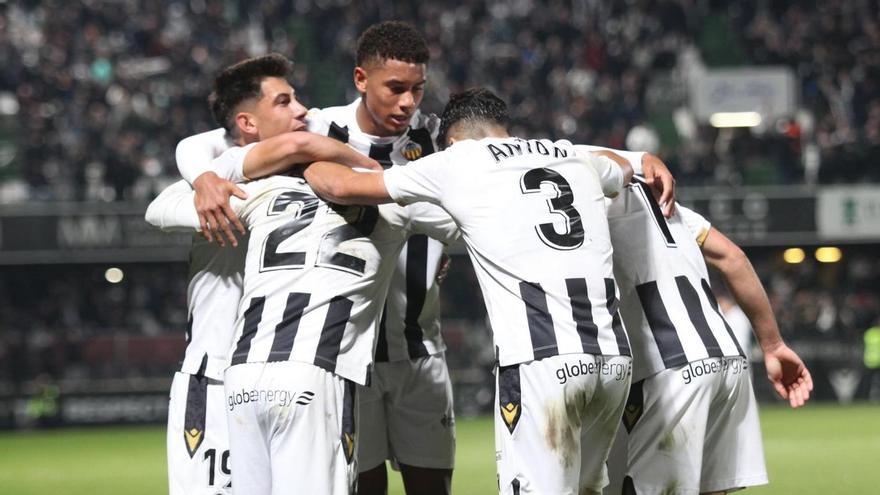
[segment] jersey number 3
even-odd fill
[[[551,213],[562,216],[566,221],[565,232],[559,233],[553,223],[543,223],[535,226],[536,233],[542,241],[551,248],[559,250],[571,250],[576,249],[583,245],[585,234],[580,214],[573,205],[574,198],[570,184],[562,175],[548,168],[538,168],[527,171],[522,177],[520,182],[522,194],[529,194],[540,193],[542,184],[549,184],[555,191],[555,196],[547,199],[547,205]]]
[[[277,252],[281,243],[310,225],[314,219],[320,202],[315,196],[295,191],[280,194],[273,202],[270,208],[270,215],[283,213],[292,203],[300,203],[297,215],[274,230],[267,236],[264,246],[261,271],[284,269],[300,269],[305,266],[306,252],[302,251],[286,252]],[[338,245],[345,241],[368,236],[373,232],[379,217],[378,207],[339,207],[338,213],[346,219],[347,223],[336,227],[324,234],[319,245],[315,265],[344,271],[357,275],[364,275],[366,260],[337,251]]]

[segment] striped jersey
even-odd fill
[[[731,329],[722,316],[708,281],[708,272],[700,247],[710,228],[709,222],[697,213],[677,204],[674,216],[666,219],[648,187],[637,178],[609,205],[608,217],[614,251],[614,272],[621,291],[621,313],[630,337],[633,353],[633,381],[638,381],[665,369],[678,367],[690,362],[712,357],[744,355]]]
[[[217,243],[209,242],[200,234],[194,234],[189,255],[189,281],[187,293],[188,319],[186,338],[187,345],[180,371],[188,374],[205,376],[222,381],[234,335],[238,304],[241,297],[242,274],[246,251],[247,237],[243,238],[237,247],[220,247]],[[168,199],[186,196],[191,203],[192,188],[186,181],[180,181],[166,188],[149,206],[146,215],[147,222],[164,229],[173,229],[178,226],[167,221],[169,210],[177,206]],[[186,227],[185,231],[192,232],[192,228]],[[196,227],[199,220],[195,217]]]
[[[524,140],[517,138],[489,138],[458,142],[446,150],[405,166],[384,171],[385,185],[391,198],[402,204],[425,201],[442,206],[458,224],[480,284],[491,323],[499,364],[505,366],[562,354],[630,355],[628,342],[619,314],[617,288],[613,277],[612,252],[599,167],[609,167],[610,160],[578,155],[578,150],[566,141]],[[616,187],[622,186],[619,174]]]
[[[445,350],[445,344],[440,333],[439,288],[436,277],[444,250],[443,243],[423,235],[415,235],[410,239],[398,258],[396,271],[393,275],[378,333],[375,360],[379,362],[409,360],[432,355]],[[409,161],[435,153],[439,119],[434,115],[425,115],[417,110],[411,119],[409,129],[401,136],[379,137],[363,133],[357,124],[356,113],[361,100],[357,99],[348,105],[310,110],[308,117],[309,131],[329,136],[346,143],[362,153],[376,160],[386,168],[395,165],[406,165]]]

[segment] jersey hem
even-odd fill
[[[766,474],[753,476],[741,477],[721,481],[708,485],[700,487],[700,492],[731,491],[748,487],[764,485],[769,484],[769,478]]]

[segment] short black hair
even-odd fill
[[[449,130],[455,125],[470,123],[488,123],[500,126],[506,129],[509,123],[509,116],[506,103],[489,89],[482,87],[475,87],[456,94],[452,95],[445,107],[441,116],[441,122],[438,133],[437,141],[441,149],[445,149]]]
[[[361,68],[367,63],[376,61],[381,62],[391,59],[417,64],[428,63],[430,56],[426,40],[422,34],[411,24],[400,21],[386,21],[369,26],[360,36],[357,43],[356,58],[356,65]]]
[[[271,77],[287,78],[292,69],[292,63],[283,55],[276,53],[246,59],[228,67],[219,73],[214,80],[213,90],[208,99],[214,119],[221,126],[230,134],[235,128],[232,118],[234,110],[239,104],[248,99],[261,97],[261,83],[264,78]]]

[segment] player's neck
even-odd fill
[[[393,133],[384,129],[375,122],[371,116],[362,97],[356,111],[356,122],[361,132],[368,135],[385,138],[386,137],[393,137],[400,136],[402,133]]]

